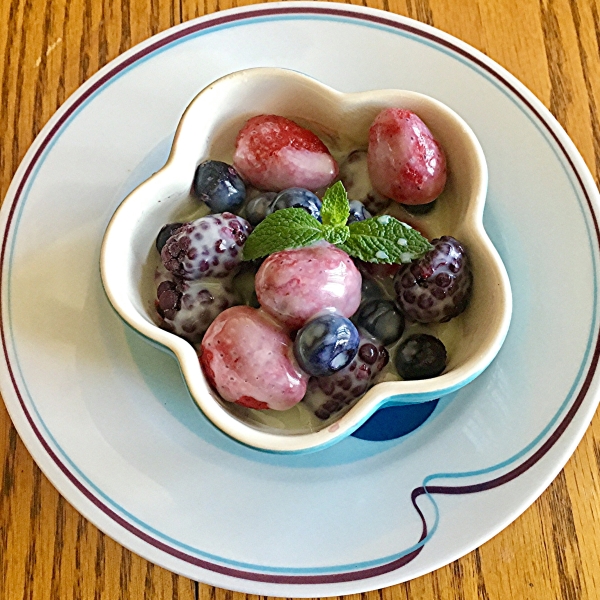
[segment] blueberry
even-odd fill
[[[349,202],[350,208],[350,214],[348,218],[347,223],[348,224],[355,222],[362,221],[371,218],[371,214],[365,207],[362,202],[357,200],[353,200]]]
[[[395,359],[395,365],[398,372],[401,377],[406,380],[411,380],[426,379],[438,376],[443,372],[446,366],[446,350],[444,344],[438,339],[430,335],[424,334],[415,334],[403,341],[398,348]]]
[[[333,414],[351,405],[369,389],[374,383],[375,379],[388,363],[389,355],[385,347],[379,344],[366,332],[359,330],[360,341],[358,353],[348,366],[332,375],[324,377],[318,377],[314,381],[326,397],[325,401],[319,401],[319,397],[306,398],[306,404],[320,420],[326,420]]]
[[[428,203],[414,205],[402,204],[403,208],[408,212],[413,215],[422,215],[430,213],[434,209],[436,204],[436,199]]]
[[[331,375],[347,366],[356,356],[360,340],[358,331],[352,322],[346,318],[336,314],[328,313],[315,317],[305,325],[298,333],[294,342],[294,354],[301,368],[310,375],[317,376]]]
[[[385,345],[389,345],[399,340],[404,330],[405,324],[404,316],[399,311],[393,302],[383,299],[374,299],[362,304],[355,318],[356,324],[364,329]]]
[[[220,161],[208,160],[198,166],[195,173],[193,183],[193,190],[197,197],[206,203],[213,213],[219,213],[227,211],[234,211],[240,207],[245,200],[246,192],[245,185],[234,167]]]
[[[287,208],[302,208],[310,215],[321,221],[321,217],[320,212],[322,204],[319,198],[312,192],[303,188],[293,187],[280,192],[275,199],[272,207],[274,211]]]
[[[185,224],[181,223],[172,223],[163,226],[159,232],[156,239],[156,248],[160,254],[162,250],[169,237],[176,233],[179,228]]]
[[[246,203],[245,212],[246,218],[252,226],[255,226],[263,220],[274,211],[272,207],[273,202],[277,195],[277,192],[263,192],[249,200],[247,204]]]
[[[362,278],[361,291],[362,301],[382,298],[386,295],[383,289],[375,280],[368,277],[363,274]]]

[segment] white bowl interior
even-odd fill
[[[450,108],[426,96],[407,91],[387,90],[343,95],[307,77],[291,71],[264,68],[238,72],[221,79],[207,87],[193,100],[182,117],[167,164],[129,195],[113,216],[104,240],[101,266],[104,285],[110,300],[121,316],[139,332],[175,352],[191,393],[202,410],[217,426],[242,442],[269,450],[296,451],[320,446],[351,432],[377,408],[391,398],[401,401],[427,401],[467,383],[487,366],[499,349],[507,332],[511,311],[510,285],[503,265],[481,224],[487,186],[487,169],[481,148],[470,128]],[[315,132],[338,158],[353,150],[366,147],[369,127],[379,110],[391,106],[411,109],[423,119],[445,150],[448,164],[448,182],[435,210],[426,219],[429,238],[450,234],[465,243],[471,257],[474,280],[473,296],[465,313],[439,328],[439,334],[448,349],[450,360],[445,374],[427,381],[394,381],[375,385],[346,415],[320,424],[305,419],[299,411],[253,411],[221,401],[207,386],[199,366],[195,350],[187,342],[159,328],[155,323],[153,273],[159,257],[153,247],[157,233],[165,223],[200,217],[198,205],[189,194],[196,165],[209,158],[231,162],[235,137],[247,118],[259,114],[276,114],[288,117]],[[402,209],[396,207],[388,211],[402,219]]]

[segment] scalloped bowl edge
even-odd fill
[[[487,189],[487,167],[482,148],[470,127],[450,108],[438,101],[418,93],[399,90],[383,90],[344,94],[297,72],[273,68],[257,68],[232,73],[210,84],[193,99],[181,118],[167,164],[124,198],[109,223],[102,244],[100,263],[102,282],[109,301],[123,319],[139,333],[174,353],[193,399],[210,421],[229,436],[248,446],[270,452],[297,453],[314,451],[331,445],[355,431],[381,406],[429,401],[458,390],[481,374],[497,355],[508,332],[512,311],[512,296],[508,275],[500,257],[484,229],[482,219]],[[456,173],[455,194],[468,196],[455,215],[452,234],[466,244],[472,260],[475,284],[473,298],[464,314],[466,350],[460,349],[465,358],[450,365],[444,374],[428,380],[377,383],[340,419],[317,431],[299,434],[262,431],[238,419],[219,402],[205,380],[195,350],[188,342],[160,328],[153,322],[141,293],[140,274],[159,227],[170,220],[175,206],[188,201],[192,177],[197,164],[232,143],[242,123],[253,114],[274,113],[303,120],[325,138],[344,130],[343,144],[358,144],[378,111],[389,106],[409,108],[421,116],[445,149],[449,165],[460,163],[469,174]],[[485,277],[476,277],[485,270]]]

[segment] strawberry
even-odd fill
[[[261,190],[279,191],[292,187],[299,187],[314,191],[327,186],[338,176],[338,165],[323,142],[312,132],[283,117],[274,115],[260,115],[250,119],[238,133],[233,163],[235,167],[245,180]]]
[[[379,193],[400,203],[413,205],[430,203],[443,191],[446,181],[446,160],[443,150],[423,121],[413,112],[404,109],[388,108],[378,114],[370,128],[367,158],[370,179]]]
[[[219,314],[209,327],[203,339],[199,358],[201,366],[210,385],[215,388],[224,400],[234,402],[247,408],[285,410],[297,404],[305,395],[309,376],[300,369],[293,354],[293,344],[285,329],[259,310],[245,306],[235,306]]]

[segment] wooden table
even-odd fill
[[[227,0],[24,0],[0,0],[0,174],[0,195],[3,199],[16,168],[42,126],[73,91],[108,61],[146,38],[173,25],[204,14],[252,2]],[[0,600],[35,599],[159,599],[230,598],[243,596],[187,580],[145,561],[102,534],[63,499],[41,473],[22,444],[2,404],[0,411],[0,457],[2,473],[0,507]],[[600,598],[600,415],[596,416],[577,451],[551,486],[523,516],[484,546],[446,567],[411,582],[365,595],[370,599],[407,598],[502,600]],[[464,40],[503,65],[533,91],[553,113],[573,139],[598,182],[600,166],[600,0],[365,0],[363,4],[401,14],[429,23]]]

